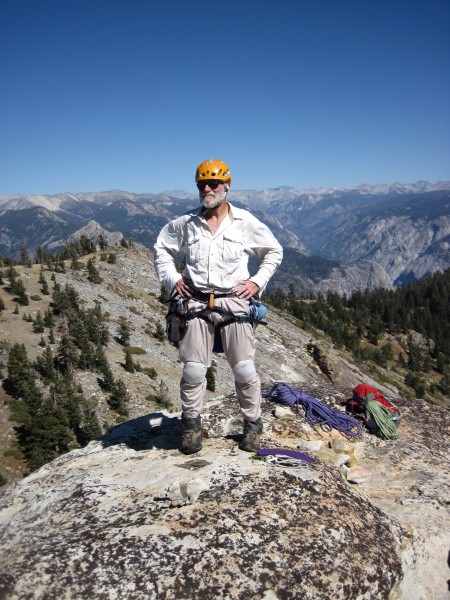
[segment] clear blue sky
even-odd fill
[[[283,185],[300,187],[350,187],[364,183],[381,183],[450,180],[450,3],[446,0],[232,0],[225,2],[177,0],[0,0],[0,194],[48,194],[119,189],[135,192],[157,192],[174,189],[195,190],[193,178],[196,165],[205,158],[218,157],[229,164],[236,189],[261,189]]]

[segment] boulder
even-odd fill
[[[295,449],[300,442],[319,440],[325,442],[310,466],[284,467],[270,465],[236,448],[242,425],[233,395],[206,403],[203,421],[205,440],[202,452],[188,457],[178,453],[180,414],[153,413],[114,427],[106,437],[58,458],[5,491],[0,498],[0,598],[7,600],[22,598],[114,598],[172,600],[178,599],[261,598],[268,600],[335,598],[367,600],[440,598],[444,572],[437,560],[430,562],[431,542],[423,527],[419,532],[412,513],[418,511],[421,522],[433,512],[443,520],[448,514],[441,497],[446,457],[422,446],[422,434],[416,435],[407,402],[399,440],[385,443],[365,433],[360,440],[344,440],[352,448],[358,444],[359,463],[373,475],[360,486],[349,483],[330,458],[321,458],[321,451],[341,452],[338,432],[325,432],[306,426],[301,411],[293,421],[274,418],[274,401],[263,400],[264,431],[261,446]],[[347,391],[327,387],[328,404],[337,406]],[[428,591],[432,581],[440,584],[434,596],[420,595]],[[440,474],[438,489],[434,486],[433,469]],[[308,395],[326,388],[305,388]],[[444,534],[433,539],[439,549]]]

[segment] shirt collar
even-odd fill
[[[231,203],[227,201],[229,208],[228,215],[231,221],[233,221],[236,219],[242,219],[242,217],[239,212],[240,209],[236,208],[238,207],[234,207]],[[200,218],[202,218],[202,214],[203,208],[201,205],[199,208],[193,210],[191,214]]]

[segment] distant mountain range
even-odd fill
[[[326,291],[330,289],[345,293],[358,289],[395,286],[450,268],[450,182],[432,183],[421,181],[415,184],[363,185],[350,189],[323,189],[301,190],[290,187],[262,190],[231,190],[230,202],[248,209],[269,226],[285,249],[285,259],[271,286],[293,283],[298,291]],[[157,194],[138,194],[117,190],[92,193],[0,197],[0,255],[18,258],[21,248],[25,247],[33,257],[37,247],[52,251],[60,250],[67,240],[83,233],[94,239],[101,233],[115,240],[121,235],[151,249],[161,227],[169,220],[199,205],[197,196],[179,190]]]

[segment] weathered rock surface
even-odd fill
[[[105,438],[61,457],[6,490],[0,498],[0,595],[1,599],[40,598],[214,599],[219,598],[310,599],[327,598],[435,600],[446,598],[448,577],[446,535],[448,528],[448,460],[446,411],[415,401],[397,400],[404,413],[398,441],[384,442],[366,433],[356,441],[346,441],[338,432],[317,432],[305,421],[301,409],[294,419],[273,417],[275,403],[265,398],[263,405],[265,425],[262,447],[295,447],[319,439],[323,444],[309,445],[314,461],[309,467],[273,467],[237,449],[236,440],[242,427],[233,395],[207,401],[204,419],[204,450],[190,458],[179,453],[179,414],[156,413],[134,419],[113,429]],[[335,463],[337,456],[346,453],[371,475],[362,485],[349,484]],[[308,384],[303,391],[336,408],[350,390],[323,384]]]

